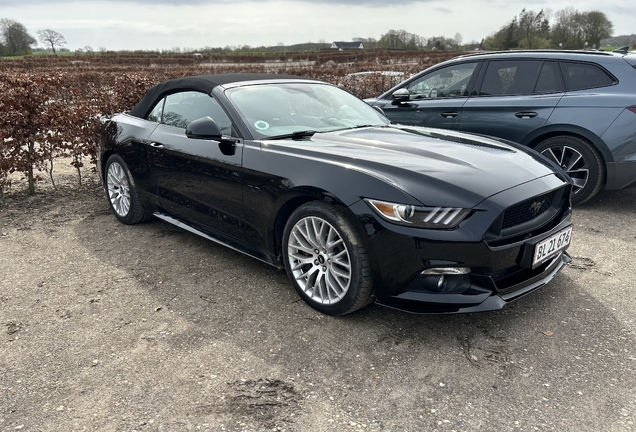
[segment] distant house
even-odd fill
[[[329,47],[332,49],[337,49],[340,51],[342,51],[346,49],[364,49],[363,44],[362,42],[333,42],[331,46]]]
[[[202,59],[203,55],[202,54],[197,52],[198,53],[193,53],[193,57],[196,59]]]

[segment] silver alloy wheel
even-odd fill
[[[581,153],[572,147],[568,146],[553,146],[545,149],[541,153],[562,167],[572,179],[574,183],[574,194],[575,194],[582,190],[588,182],[589,176],[589,169],[586,161]]]
[[[325,220],[315,216],[310,216],[299,220],[293,227],[289,236],[288,245],[288,258],[292,274],[303,291],[311,300],[321,304],[328,305],[337,303],[344,298],[349,288],[351,280],[351,262],[348,250],[339,232]]]
[[[124,217],[129,213],[131,202],[129,182],[123,167],[118,162],[114,162],[109,165],[107,176],[107,186],[109,198],[113,208],[118,215]]]

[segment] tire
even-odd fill
[[[588,142],[576,137],[566,136],[557,136],[545,140],[538,144],[534,149],[562,167],[574,181],[574,185],[571,204],[576,205],[584,203],[593,197],[602,189],[605,179],[605,163],[596,149]]]
[[[301,206],[293,212],[286,224],[283,236],[283,255],[286,271],[296,290],[303,300],[313,308],[327,315],[342,315],[350,313],[365,306],[372,301],[373,279],[369,258],[360,235],[353,224],[332,205],[321,201],[312,201]]]
[[[115,154],[108,159],[105,168],[105,177],[104,186],[111,209],[119,221],[125,224],[135,224],[148,219],[148,216],[141,202],[138,192],[133,183],[131,174],[124,160],[119,155]]]

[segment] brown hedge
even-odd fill
[[[191,75],[234,72],[267,72],[292,74],[337,84],[362,98],[378,95],[395,84],[390,77],[382,75],[369,75],[352,80],[346,78],[348,74],[361,71],[391,70],[404,72],[405,77],[457,54],[441,52],[397,52],[393,51],[339,52],[322,51],[315,53],[301,53],[266,55],[205,55],[200,61],[189,56],[141,55],[95,55],[56,57],[52,56],[28,57],[22,60],[0,60],[0,196],[9,184],[8,175],[15,172],[24,173],[28,181],[30,194],[35,191],[35,182],[41,179],[40,173],[48,172],[51,178],[55,159],[59,157],[71,157],[73,166],[79,170],[86,160],[94,161],[95,155],[94,135],[101,116],[131,109],[151,86],[166,79]]]

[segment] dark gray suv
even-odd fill
[[[572,202],[577,205],[589,199],[602,189],[620,189],[636,182],[636,54],[623,52],[571,51],[517,51],[477,54],[462,56],[434,66],[408,79],[377,98],[367,99],[367,103],[382,108],[387,117],[396,123],[459,130],[503,138],[532,147],[560,165],[568,172],[575,186]]]

